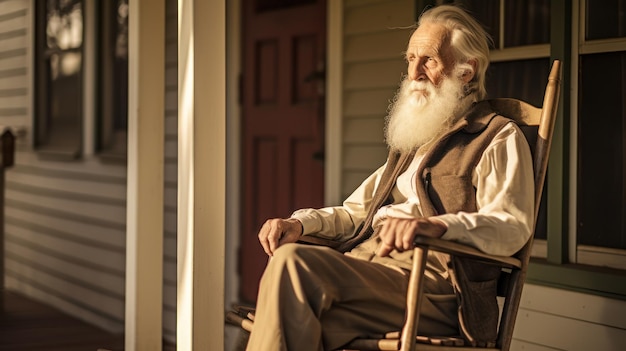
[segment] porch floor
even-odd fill
[[[112,334],[61,312],[17,293],[4,290],[3,295],[4,309],[0,311],[0,350],[23,351],[96,351],[100,349],[114,351],[120,351],[124,349],[124,339],[123,335]],[[175,347],[171,345],[164,345],[163,351],[174,351]]]

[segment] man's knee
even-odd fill
[[[333,250],[328,248],[295,243],[289,243],[281,246],[275,251],[273,256],[270,261],[271,264],[281,264],[285,262],[292,261],[299,261],[304,260],[305,263],[310,260],[325,254],[326,250]]]

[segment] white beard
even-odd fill
[[[451,127],[469,108],[474,101],[471,95],[467,96],[463,92],[464,83],[459,79],[444,78],[438,87],[434,86],[429,80],[414,81],[404,77],[400,88],[390,106],[388,115],[386,119],[385,137],[388,145],[392,150],[407,152],[420,147],[432,140]]]

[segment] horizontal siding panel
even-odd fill
[[[166,91],[165,94],[165,105],[172,109],[177,107],[178,99],[178,94],[176,90],[172,90],[170,91]]]
[[[513,339],[511,343],[510,350],[511,351],[566,351],[566,350],[539,345],[528,342]]]
[[[0,2],[0,14],[4,14],[8,12],[15,12],[22,9],[28,9],[29,7],[30,1],[28,0],[3,0],[1,1]]]
[[[126,238],[125,225],[120,225],[113,228],[103,226],[96,224],[80,222],[55,215],[44,214],[18,208],[14,206],[5,206],[5,213],[6,222],[16,226],[41,227],[43,231],[47,229],[49,235],[53,232],[60,237],[64,237],[68,240],[83,243],[97,247],[109,248],[111,250],[116,250],[121,253],[125,253]]]
[[[176,339],[176,322],[177,324],[176,316],[176,312],[167,310],[163,312],[163,327],[164,325],[163,337],[167,342],[175,343]]]
[[[344,61],[349,62],[354,62],[370,60],[403,60],[405,51],[407,47],[408,41],[410,34],[410,30],[404,29],[402,30],[389,30],[385,32],[349,36],[344,39]]]
[[[178,69],[177,65],[170,64],[166,64],[165,75],[165,83],[166,87],[175,86],[177,86],[178,82]],[[174,108],[171,106],[165,105],[170,108]],[[166,51],[171,53],[171,50]],[[177,56],[177,52],[175,52],[176,54]]]
[[[0,82],[4,82],[4,80],[9,78],[16,77],[20,77],[26,80],[29,69],[25,64],[27,59],[27,55],[16,55],[18,56],[7,57],[1,60],[0,61]],[[15,86],[7,85],[3,83],[0,83],[0,88],[7,88],[12,89],[16,88]],[[24,89],[27,87],[20,87]]]
[[[362,63],[353,63],[345,66],[344,87],[348,90],[355,90],[374,89],[389,88],[392,92],[398,87],[402,77],[406,72],[406,64],[400,60],[393,60],[391,61],[382,61]]]
[[[28,88],[28,80],[26,74],[26,70],[22,68],[15,68],[17,69],[4,70],[0,69],[0,88]]]
[[[169,115],[165,117],[165,129],[166,135],[170,136],[171,135],[177,135],[178,133],[178,116],[176,115]]]
[[[126,166],[113,164],[103,164],[99,158],[86,158],[79,161],[72,162],[42,161],[38,158],[37,154],[33,152],[16,152],[16,162],[18,166],[25,166],[36,167],[39,172],[53,171],[64,172],[69,177],[76,179],[99,179],[104,182],[118,182],[121,184],[126,184]]]
[[[163,299],[166,304],[165,306],[169,309],[171,308],[175,309],[176,308],[176,304],[177,288],[174,284],[174,286],[170,285],[165,285],[163,291]]]
[[[177,177],[178,167],[176,163],[166,163],[164,166],[164,176],[165,182],[172,182],[176,183],[177,181]]]
[[[177,41],[177,34],[175,31],[173,34],[175,37],[167,39],[167,44],[165,58],[166,69],[172,68],[177,69],[178,56]],[[167,87],[167,82],[166,85]]]
[[[0,33],[7,32],[20,28],[25,28],[28,24],[27,17],[28,11],[22,3],[27,1],[16,1],[13,6],[9,7],[0,8]]]
[[[33,299],[61,310],[68,314],[80,319],[88,321],[88,322],[112,333],[120,333],[124,331],[124,321],[120,318],[109,318],[98,312],[88,309],[82,307],[75,302],[75,296],[68,300],[68,299],[58,296],[47,287],[42,287],[35,282],[29,282],[18,279],[10,275],[5,275],[5,282],[8,290],[14,290]]]
[[[30,126],[30,120],[27,115],[23,115],[19,116],[4,116],[0,117],[0,126],[5,127],[22,128],[28,133]],[[6,173],[8,175],[14,168],[9,168]],[[20,140],[16,140],[16,144],[20,142]]]
[[[367,171],[372,172],[382,166],[386,160],[388,153],[386,146],[381,142],[379,146],[348,145],[344,146],[344,169],[346,170]]]
[[[369,116],[376,115],[382,118],[387,115],[387,111],[394,95],[394,89],[386,88],[385,89],[359,90],[345,92],[344,97],[344,117],[349,118],[363,116]]]
[[[126,209],[124,204],[95,203],[93,198],[76,199],[60,198],[52,193],[49,193],[53,196],[44,196],[34,193],[29,189],[21,189],[17,191],[7,182],[6,196],[7,200],[17,201],[25,204],[29,204],[44,211],[49,210],[56,212],[70,214],[79,218],[98,220],[118,224],[125,224],[126,216]],[[38,189],[32,188],[33,191]]]
[[[177,241],[176,237],[165,236],[164,241],[164,257],[169,260],[176,261],[177,245]],[[173,278],[176,279],[176,275],[174,275]],[[171,278],[173,277],[168,277]]]
[[[384,118],[359,119],[345,119],[343,129],[344,133],[343,140],[345,144],[354,143],[370,143],[375,144],[384,142],[384,134],[383,130],[384,126]]]
[[[31,187],[34,189],[48,189],[67,193],[113,200],[117,200],[122,206],[125,202],[126,198],[126,184],[98,182],[93,180],[85,179],[85,180],[62,177],[62,172],[54,176],[46,175],[46,171],[35,174],[28,173],[29,169],[24,169],[27,168],[18,166],[6,175],[7,183],[18,185],[21,187]]]
[[[0,105],[4,108],[18,108],[26,110],[30,102],[30,101],[29,97],[25,96],[26,95],[16,96],[1,96],[0,94]],[[1,90],[0,93],[1,95]]]
[[[167,206],[176,206],[177,204],[177,188],[164,187],[164,204]]]
[[[165,141],[164,152],[164,156],[165,158],[169,158],[176,159],[178,155],[178,140],[166,139]]]
[[[530,284],[526,284],[524,290],[520,304],[522,308],[527,310],[540,311],[544,313],[562,316],[568,318],[581,320],[626,330],[626,301],[613,299],[571,291]]]
[[[41,270],[48,270],[56,272],[60,275],[64,275],[71,276],[71,279],[85,285],[91,286],[96,290],[118,296],[118,298],[123,298],[125,291],[125,276],[124,272],[119,272],[115,274],[111,272],[105,272],[92,266],[69,261],[46,253],[13,241],[7,241],[6,246],[6,259],[20,262]]]
[[[174,282],[174,286],[176,286],[175,283],[177,279],[177,265],[175,260],[171,261],[165,259],[163,267],[163,272],[164,280],[166,281],[165,285],[171,285],[167,282]],[[176,250],[174,250],[175,254]]]
[[[346,198],[360,186],[362,182],[370,176],[371,172],[364,171],[358,172],[360,171],[345,171],[342,181],[342,199]]]
[[[176,44],[178,39],[178,31],[177,33],[178,20],[177,11],[172,12],[168,12],[166,16],[166,30],[165,35],[165,39],[168,47],[172,47],[176,48]]]
[[[0,32],[0,58],[3,52],[11,52],[22,53],[18,56],[23,57],[26,55],[27,47],[26,33],[25,29],[19,29],[6,32]],[[22,66],[24,63],[22,61]]]
[[[567,318],[542,312],[524,309],[520,309],[516,323],[514,334],[515,339],[564,350],[575,351],[602,350],[621,350],[626,343],[626,330],[612,328],[602,325],[591,323],[586,321]],[[613,314],[613,311],[606,311],[605,314]]]
[[[415,19],[414,8],[414,1],[410,0],[392,0],[381,2],[374,2],[369,6],[351,7],[344,10],[344,30],[347,35],[370,32],[385,31],[391,28],[409,26],[413,24]]]
[[[20,280],[26,281],[32,284],[36,282],[38,286],[44,287],[53,292],[52,295],[70,300],[80,301],[78,304],[112,319],[123,320],[124,316],[124,297],[115,298],[92,290],[45,272],[34,269],[29,266],[10,260],[6,261],[6,274]]]
[[[6,241],[18,243],[21,245],[44,250],[50,254],[59,257],[69,257],[78,262],[83,262],[107,271],[120,273],[125,271],[125,252],[114,251],[107,248],[101,248],[74,241],[40,232],[24,227],[22,227],[7,223],[6,228]]]
[[[176,233],[177,231],[177,213],[175,212],[166,211],[164,214],[164,228],[165,232],[172,233]]]

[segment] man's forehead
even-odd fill
[[[412,35],[409,41],[408,47],[409,49],[430,50],[441,51],[449,42],[449,32],[443,25],[430,23],[426,23],[419,26]]]

